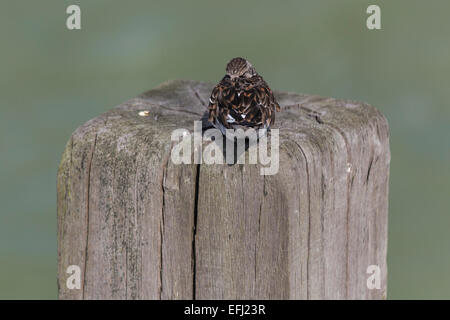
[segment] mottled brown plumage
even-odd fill
[[[242,58],[234,58],[227,64],[225,77],[214,88],[210,96],[208,109],[209,115],[208,120],[225,135],[225,129],[233,129],[249,127],[256,129],[269,129],[275,120],[275,112],[280,110],[279,105],[274,97],[273,93],[266,82],[255,70],[251,63]]]

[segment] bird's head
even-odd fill
[[[250,62],[243,58],[239,57],[235,58],[234,58],[227,64],[226,69],[226,73],[232,80],[239,77],[244,78],[250,78],[256,75],[257,74],[254,68]]]

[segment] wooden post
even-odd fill
[[[260,175],[260,165],[248,164],[224,165],[188,164],[176,165],[171,160],[171,134],[174,129],[185,128],[193,132],[194,120],[200,120],[213,85],[191,81],[170,81],[86,123],[75,131],[66,146],[58,173],[58,272],[59,298],[67,299],[381,299],[386,297],[387,265],[388,180],[390,158],[388,124],[382,114],[368,104],[290,93],[275,93],[283,111],[277,114],[276,128],[280,128],[279,171],[274,175]],[[72,265],[78,266],[80,271],[80,288],[69,289],[67,268]],[[369,289],[367,283],[375,284],[379,274],[380,288]],[[375,265],[375,273],[367,273],[369,265]],[[147,117],[138,115],[143,110],[149,110]]]

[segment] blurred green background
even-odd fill
[[[318,1],[135,1],[89,0],[78,1],[44,0],[36,1],[0,0],[0,298],[56,299],[56,172],[64,146],[73,131],[86,121],[132,97],[169,79],[191,79],[217,82],[223,75],[226,62],[235,55],[247,57],[275,90],[293,91],[365,101],[379,108],[390,122],[392,156],[390,190],[388,277],[388,298],[450,298],[450,146],[450,1],[420,1],[404,0],[388,1],[336,0]],[[365,26],[367,6],[374,3],[380,5],[382,12],[382,31],[369,31]],[[82,31],[66,30],[66,7],[71,4],[80,4],[82,12]]]

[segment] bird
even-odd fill
[[[252,64],[247,60],[241,57],[237,57],[230,60],[226,66],[226,74],[222,79],[213,89],[210,96],[207,112],[208,112],[208,121],[224,135],[226,135],[226,129],[245,129],[252,128],[259,131],[259,138],[265,134],[275,122],[275,111],[280,111],[280,107],[274,96],[273,92],[263,78],[256,71]]]

